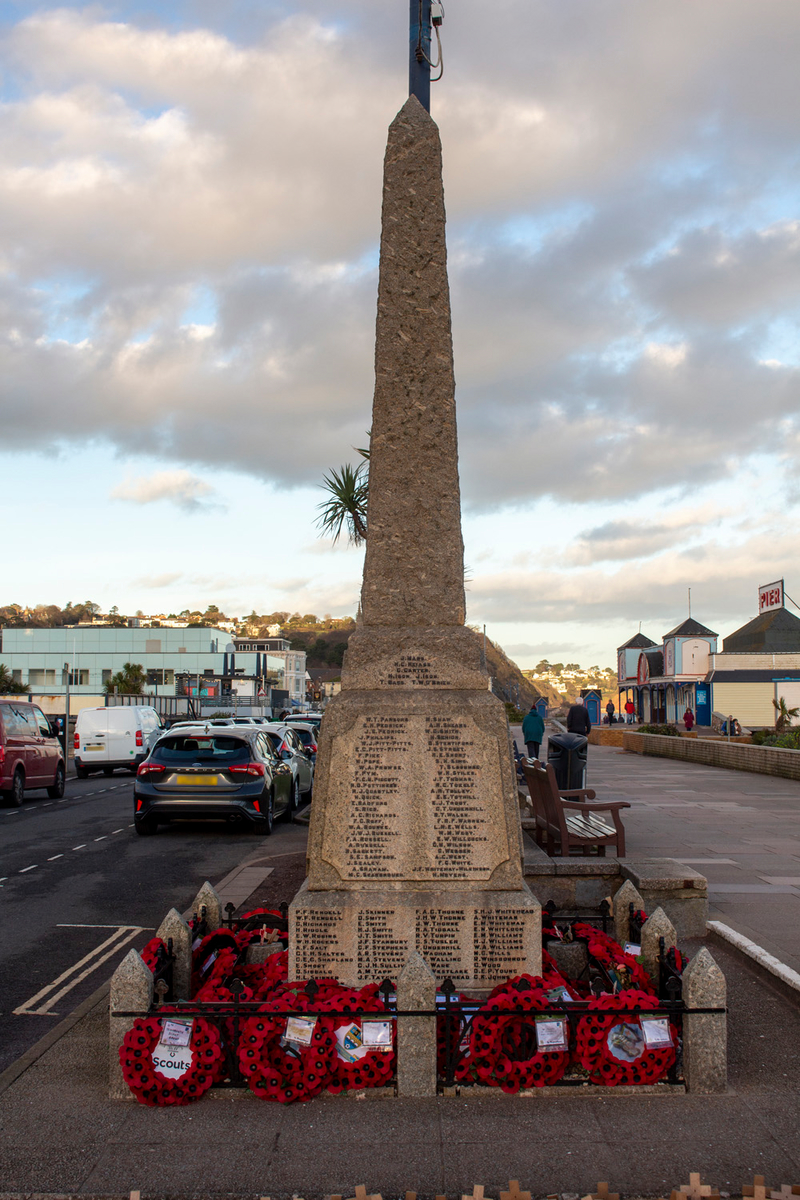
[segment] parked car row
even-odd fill
[[[109,775],[119,767],[136,774],[134,789],[135,828],[142,835],[155,833],[160,823],[179,819],[218,818],[269,834],[277,817],[290,817],[312,795],[320,713],[297,714],[280,723],[256,717],[232,717],[177,722],[166,731],[156,710],[148,705],[84,708],[78,713],[72,742],[77,778],[84,779],[97,770]],[[63,797],[66,773],[63,747],[43,711],[33,703],[0,700],[0,791],[5,802],[21,806],[27,789],[46,788],[52,798]]]
[[[290,819],[304,798],[312,797],[317,730],[310,725],[308,745],[304,745],[300,729],[294,724],[263,721],[259,719],[215,718],[206,721],[179,722],[160,735],[138,769],[134,790],[134,822],[137,833],[144,836],[155,834],[160,824],[178,820],[214,819],[249,828],[253,832],[271,834],[276,818]]]

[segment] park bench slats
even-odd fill
[[[531,823],[536,841],[550,855],[569,856],[573,849],[587,856],[593,848],[599,856],[605,856],[606,845],[614,846],[618,857],[625,856],[625,834],[619,810],[631,806],[626,802],[602,802],[594,805],[587,802],[595,799],[596,793],[591,789],[574,789],[560,793],[553,766],[533,760],[522,759],[522,765],[529,792],[534,815]]]

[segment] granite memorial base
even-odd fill
[[[417,890],[397,893],[354,891],[312,892],[305,883],[290,908],[290,945],[295,947],[289,975],[298,979],[334,977],[347,986],[359,987],[386,978],[396,980],[410,955],[417,951],[424,959],[439,983],[449,977],[459,989],[481,994],[505,979],[524,973],[535,975],[541,972],[541,908],[527,888],[514,892]]]

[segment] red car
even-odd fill
[[[62,748],[43,712],[34,703],[0,700],[0,788],[5,804],[22,805],[26,788],[46,788],[50,797],[57,799],[63,797],[65,782],[65,766]]]

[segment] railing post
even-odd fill
[[[205,932],[210,933],[222,926],[222,903],[218,894],[211,884],[207,880],[199,890],[192,906],[192,911],[200,914],[205,906]]]
[[[162,922],[156,934],[166,945],[171,939],[174,958],[172,965],[172,996],[174,1000],[190,998],[192,935],[187,922],[173,907]]]
[[[397,1017],[397,1074],[398,1096],[436,1096],[437,1078],[437,1050],[436,1017]],[[397,1010],[434,1010],[436,1002],[436,981],[427,963],[419,953],[414,950],[407,960],[399,976],[397,986]]]
[[[136,1100],[123,1077],[119,1054],[125,1035],[133,1026],[135,1017],[114,1017],[114,1012],[135,1012],[146,1016],[152,1004],[154,987],[153,975],[138,953],[132,948],[113,974],[110,985],[109,1010],[109,1095],[112,1100]]]
[[[661,955],[668,949],[677,945],[677,935],[674,927],[662,908],[658,907],[655,911],[642,926],[641,945],[641,956],[644,967],[654,982],[658,985],[660,974]]]
[[[621,945],[630,940],[630,909],[632,904],[634,911],[644,910],[645,905],[643,899],[638,891],[630,880],[626,880],[613,897],[614,913],[614,931],[615,940]]]
[[[724,1092],[727,1088],[727,1029],[725,1013],[693,1014],[688,1010],[683,1017],[683,1058],[685,1082],[688,1092],[709,1094]],[[707,949],[702,947],[683,972],[683,997],[687,1010],[694,1008],[724,1008],[726,1003],[726,983],[724,975]]]

